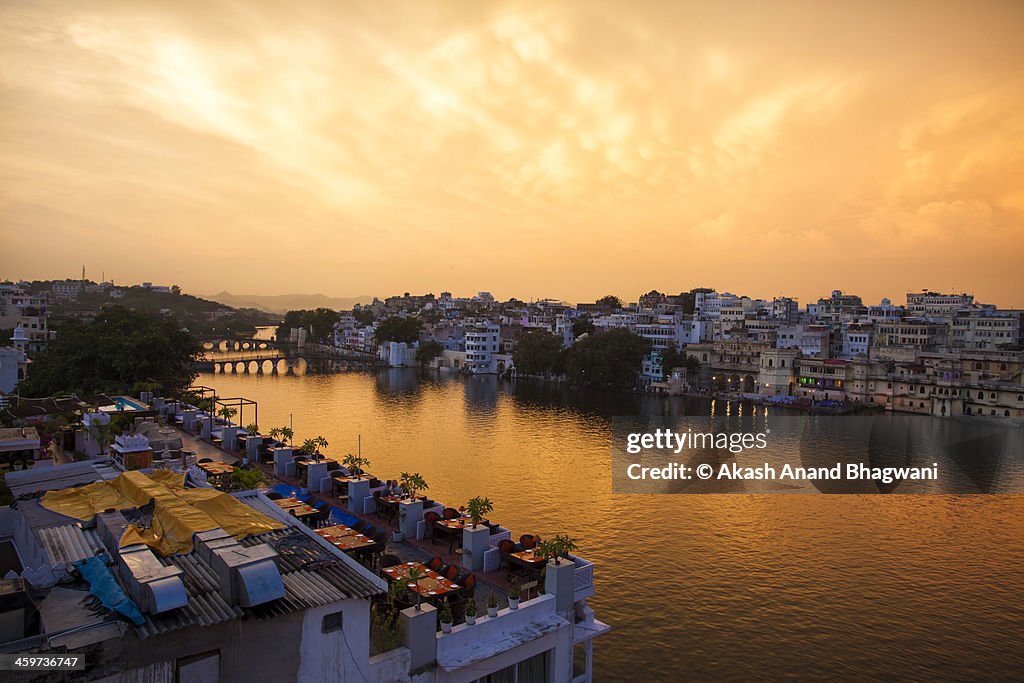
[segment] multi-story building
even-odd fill
[[[465,331],[465,361],[462,369],[472,374],[495,374],[499,372],[497,355],[501,352],[501,341],[500,326],[495,323],[484,322],[467,327]]]
[[[685,348],[686,356],[694,359],[700,364],[699,382],[703,385],[709,385],[713,387],[725,387],[731,390],[750,393],[755,391],[760,370],[760,354],[771,347],[767,342],[745,341],[721,341],[690,345]]]
[[[989,307],[969,306],[956,311],[950,322],[948,343],[951,348],[969,350],[996,349],[1006,346],[1020,345],[1022,341],[1022,326],[1021,321],[1024,311],[1016,310],[1001,310]]]
[[[952,318],[958,310],[972,305],[974,297],[966,293],[956,294],[945,294],[933,292],[927,290],[920,293],[907,293],[906,298],[908,311],[912,316],[931,319],[940,318]]]
[[[52,337],[48,324],[48,313],[47,296],[43,294],[29,294],[20,286],[9,284],[0,284],[0,328],[10,329],[22,327],[27,338],[25,350],[30,356],[43,350]]]
[[[779,326],[775,341],[775,347],[785,349],[794,348],[799,350],[802,356],[808,357],[825,358],[830,357],[830,347],[832,332],[826,325],[802,324]]]
[[[874,335],[874,325],[870,323],[850,323],[843,326],[838,336],[841,341],[841,348],[839,354],[832,354],[845,359],[851,359],[858,356],[868,356]]]
[[[767,348],[760,353],[757,385],[759,393],[768,396],[793,395],[796,380],[797,362],[799,350],[791,348],[787,349]]]
[[[929,351],[937,351],[946,344],[948,328],[946,324],[927,321],[922,319],[906,319],[897,322],[881,323],[875,326],[875,331],[873,343],[873,352],[877,353],[877,357],[897,357],[899,349],[910,350],[914,352]]]
[[[51,286],[52,291],[55,299],[59,301],[77,301],[79,293],[82,287],[82,282],[78,280],[64,280],[62,281],[54,281]]]

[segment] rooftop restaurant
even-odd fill
[[[0,653],[86,653],[89,680],[240,681],[270,672],[286,681],[591,681],[593,639],[608,631],[586,602],[594,593],[594,565],[577,554],[573,539],[502,527],[487,497],[447,503],[427,497],[428,485],[417,473],[373,474],[361,455],[331,458],[308,441],[296,449],[288,434],[265,435],[235,423],[214,398],[201,406],[144,394],[120,408],[131,413],[112,436],[99,410],[84,415],[69,443],[95,440],[100,452],[86,460],[61,464],[43,459],[30,468],[5,474],[14,504],[0,510]]]

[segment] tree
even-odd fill
[[[416,354],[416,360],[420,363],[424,365],[434,358],[440,355],[444,350],[444,346],[439,342],[433,341],[422,342]]]
[[[353,309],[352,314],[353,318],[362,326],[366,326],[372,324],[375,319],[375,315],[372,309],[361,307]]]
[[[197,375],[194,364],[203,351],[201,345],[173,316],[155,312],[133,310],[120,306],[106,306],[90,323],[72,318],[62,325],[46,350],[35,358],[28,376],[19,386],[20,394],[28,396],[46,396],[68,393],[90,394],[101,393],[127,393],[139,382],[158,382],[166,393],[174,393],[190,385]]]
[[[340,314],[332,309],[321,307],[313,310],[304,309],[288,311],[283,321],[279,326],[277,335],[278,339],[287,339],[292,328],[303,328],[307,329],[312,340],[319,343],[329,342],[333,334],[334,324],[340,321]]]
[[[383,319],[378,325],[374,335],[375,341],[379,344],[389,341],[412,343],[418,341],[422,323],[416,318],[394,316]]]
[[[567,350],[565,359],[566,373],[571,383],[581,386],[618,388],[627,389],[634,386],[641,367],[643,358],[649,350],[650,342],[625,328],[616,328],[605,333],[589,336],[574,345]]]
[[[613,313],[623,308],[623,303],[621,299],[614,295],[606,295],[596,301],[596,305],[605,313]]]
[[[237,490],[253,490],[264,484],[266,480],[264,474],[259,469],[243,469],[238,467],[234,467],[231,476],[231,480]]]
[[[673,346],[666,349],[661,352],[660,357],[663,373],[663,377],[667,378],[671,373],[672,369],[676,367],[687,367],[687,363],[688,359],[685,353],[680,351]]]
[[[535,329],[521,333],[518,338],[512,354],[515,367],[519,373],[530,375],[543,375],[560,372],[562,367],[562,340],[555,335],[544,330]]]
[[[572,324],[572,332],[574,339],[584,334],[593,334],[595,330],[595,327],[589,316],[583,315],[575,319]]]

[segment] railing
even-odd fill
[[[594,564],[582,558],[576,557],[574,559],[576,566],[574,577],[575,601],[584,599],[594,594]]]

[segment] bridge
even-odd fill
[[[250,355],[228,356],[219,358],[215,355],[205,357],[195,363],[196,370],[218,374],[293,374],[301,362],[307,363],[324,361],[349,369],[368,369],[384,365],[375,354],[359,349],[317,345],[313,344],[300,347],[284,345],[277,348],[269,347],[262,353],[257,351]]]
[[[203,347],[204,351],[256,351],[277,348],[284,345],[272,340],[258,340],[250,338],[238,337],[228,337],[219,336],[203,338],[199,340]]]

